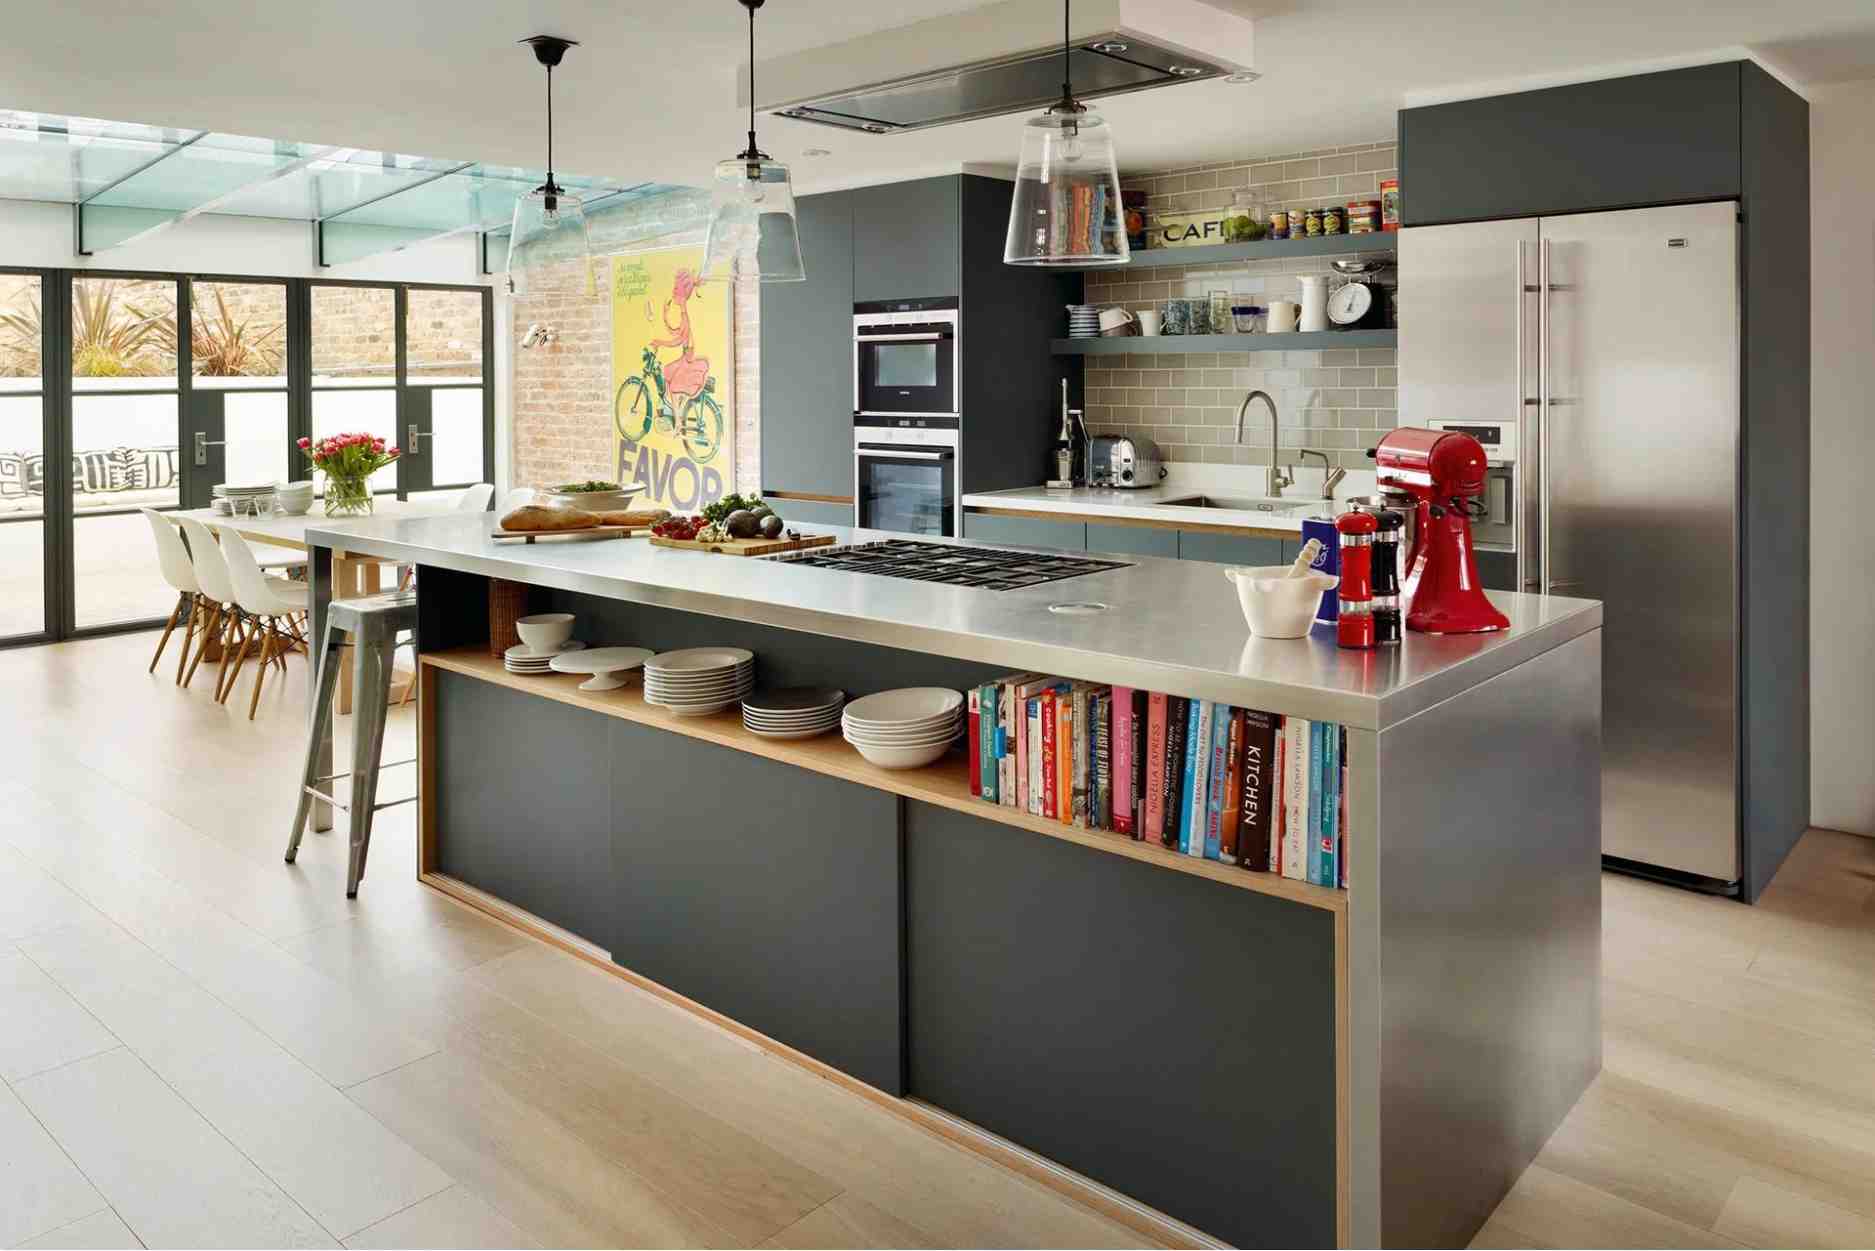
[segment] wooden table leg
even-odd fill
[[[343,553],[333,553],[334,598],[354,598],[361,595],[375,593],[379,588],[379,565],[377,560],[352,558]],[[341,652],[341,665],[337,695],[337,715],[348,715],[352,713],[353,649],[347,648]]]

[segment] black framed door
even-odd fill
[[[293,446],[294,380],[298,364],[290,330],[291,285],[284,279],[194,277],[182,279],[182,294],[189,313],[190,369],[184,380],[184,508],[209,507],[214,484],[259,485],[305,477],[304,459]]]
[[[487,373],[493,357],[492,292],[488,289],[410,285],[399,291],[400,429],[403,433],[400,492],[404,495],[459,489],[492,479],[493,391]]]
[[[50,271],[25,269],[0,269],[0,645],[40,641],[52,636],[60,589],[46,485],[60,476],[46,473],[46,466],[60,464],[55,445],[54,399],[59,393],[55,326],[63,316],[63,295]]]

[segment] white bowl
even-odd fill
[[[881,767],[891,769],[912,769],[926,766],[942,758],[950,749],[950,741],[933,745],[912,747],[889,747],[858,743],[852,744],[866,760]]]
[[[591,492],[543,492],[542,495],[547,506],[573,508],[591,512],[620,511],[627,510],[634,499],[642,493],[643,487],[631,487],[613,491]]]
[[[1323,593],[1338,585],[1338,576],[1312,572],[1291,579],[1288,566],[1227,568],[1222,572],[1235,585],[1241,609],[1252,634],[1261,637],[1289,639],[1305,637],[1314,621]]]
[[[883,727],[859,725],[843,720],[842,725],[843,731],[850,736],[882,742],[898,742],[929,739],[939,734],[958,732],[963,726],[963,722],[955,717],[933,723],[913,726],[899,726]]]
[[[849,702],[845,709],[847,718],[851,723],[884,727],[931,722],[962,708],[964,700],[961,693],[950,688],[914,687],[879,692]]]
[[[575,619],[574,614],[561,612],[531,615],[519,618],[516,623],[517,632],[521,640],[535,653],[554,654],[572,635]]]

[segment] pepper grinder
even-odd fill
[[[1337,641],[1340,648],[1371,649],[1377,644],[1373,608],[1373,566],[1374,538],[1378,528],[1375,517],[1365,512],[1351,511],[1339,515],[1335,524],[1340,546],[1340,580],[1338,591]]]
[[[1402,641],[1402,617],[1400,605],[1399,560],[1399,545],[1404,526],[1404,515],[1390,508],[1371,513],[1376,523],[1371,562],[1372,608],[1376,643],[1382,646],[1397,645]]]

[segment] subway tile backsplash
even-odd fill
[[[1150,352],[1151,340],[1140,339],[1138,352],[1124,357],[1086,357],[1086,417],[1092,433],[1140,435],[1154,439],[1169,460],[1268,465],[1270,441],[1268,414],[1259,404],[1247,415],[1242,445],[1233,442],[1236,411],[1246,391],[1263,388],[1275,398],[1281,416],[1284,463],[1294,462],[1299,446],[1318,449],[1349,470],[1369,467],[1365,450],[1397,423],[1397,367],[1393,349],[1292,350],[1161,355]],[[1395,177],[1395,145],[1384,142],[1123,177],[1123,185],[1148,190],[1152,211],[1182,211],[1228,206],[1235,191],[1252,187],[1268,207],[1313,207],[1377,193],[1379,179]],[[1203,298],[1215,291],[1229,291],[1235,303],[1267,304],[1272,299],[1299,299],[1299,274],[1334,273],[1326,257],[1087,272],[1086,300],[1094,305],[1161,309],[1168,298]],[[1380,280],[1393,282],[1391,269]]]

